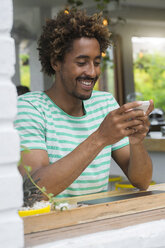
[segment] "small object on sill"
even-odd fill
[[[165,126],[161,126],[160,131],[161,129],[162,136],[164,136],[165,138]]]
[[[73,209],[73,208],[77,208],[77,204],[71,204],[67,202],[58,202],[60,203],[55,202],[53,210],[60,210],[61,211]]]
[[[32,215],[36,215],[40,214],[49,213],[51,209],[51,207],[49,204],[48,206],[40,209],[26,210],[19,210],[18,213],[20,217],[31,216]]]
[[[162,133],[161,132],[153,131],[154,132],[149,132],[149,136],[154,139],[158,139],[162,138]]]
[[[18,213],[20,217],[23,217],[28,216],[41,214],[45,213],[49,213],[51,210],[51,205],[50,203],[45,201],[40,201],[42,202],[37,202],[32,206],[34,207],[29,208],[31,207],[23,207],[19,209],[21,210],[18,210]]]

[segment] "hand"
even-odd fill
[[[128,136],[130,137],[129,138],[130,144],[137,144],[143,141],[143,140],[146,136],[149,130],[150,123],[148,118],[149,114],[153,111],[154,107],[154,105],[153,100],[150,100],[150,104],[148,109],[147,112],[146,112],[144,117],[140,117],[137,119],[141,120],[141,124],[136,126],[132,126],[131,129],[132,127],[132,134]]]
[[[134,110],[134,108],[140,106],[140,102],[136,101],[137,102],[133,102],[125,104],[119,108],[115,110],[110,112],[105,118],[101,124],[97,131],[98,131],[99,136],[105,146],[116,143],[117,142],[121,139],[127,136],[129,136],[131,140],[131,142],[138,142],[142,140],[146,134],[147,133],[149,124],[148,119],[148,114],[152,111],[153,107],[153,103],[152,100],[149,109],[146,114],[141,110]],[[137,139],[137,134],[139,135]],[[135,135],[136,132],[136,137]]]

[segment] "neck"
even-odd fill
[[[56,84],[54,83],[52,87],[46,91],[45,92],[52,101],[60,108],[66,113],[72,116],[74,116],[79,117],[84,115],[85,113],[84,108],[83,101],[76,98],[71,97],[67,95],[68,96],[65,96],[59,92],[56,88]]]

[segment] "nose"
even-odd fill
[[[94,78],[97,76],[98,76],[99,72],[97,67],[96,69],[96,65],[95,67],[94,63],[90,63],[88,67],[86,72],[87,76]]]

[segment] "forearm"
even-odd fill
[[[139,188],[139,189],[143,190],[147,189],[151,181],[152,177],[152,162],[142,142],[138,144],[130,144],[130,157],[128,169],[127,174],[129,179],[134,186]]]
[[[100,138],[99,140],[98,134],[99,133],[95,132],[91,135],[83,142],[78,146],[70,153],[66,156],[54,163],[50,165],[46,166],[44,166],[36,171],[35,174],[35,178],[40,178],[40,180],[38,184],[41,186],[45,186],[47,192],[52,192],[55,196],[64,190],[78,177],[93,160],[97,155],[103,148],[103,144],[102,143]]]

